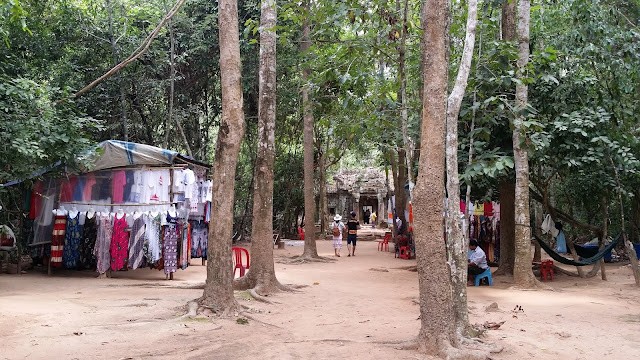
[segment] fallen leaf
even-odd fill
[[[319,285],[319,282],[314,282],[313,285]]]
[[[488,321],[483,324],[483,326],[484,328],[492,330],[496,330],[500,328],[505,322],[506,321],[498,322],[488,322]]]

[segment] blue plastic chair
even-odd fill
[[[492,278],[491,269],[489,266],[483,273],[476,275],[474,279],[475,285],[475,286],[479,286],[480,285],[480,281],[484,278],[487,278],[489,285],[490,286],[494,285],[493,284]]]

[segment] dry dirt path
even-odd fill
[[[418,359],[425,358],[414,351],[397,350],[395,344],[412,338],[419,331],[418,306],[414,304],[418,291],[417,274],[400,268],[416,262],[394,259],[392,253],[376,252],[376,242],[359,242],[356,258],[343,256],[334,262],[297,265],[276,264],[277,275],[282,282],[308,286],[297,293],[281,293],[272,297],[273,306],[248,300],[240,293],[239,302],[259,310],[246,325],[236,324],[236,319],[208,321],[178,319],[186,302],[201,295],[202,290],[184,288],[205,281],[205,267],[195,265],[177,273],[175,281],[165,281],[163,273],[153,270],[140,270],[115,274],[113,279],[96,279],[91,272],[58,271],[52,278],[36,271],[20,276],[0,275],[0,359],[43,359],[53,357],[68,359],[145,359],[149,358],[234,359]],[[628,267],[608,266],[609,282],[557,276],[551,285],[556,291],[510,291],[508,279],[498,278],[494,287],[468,288],[472,322],[507,321],[499,330],[490,331],[484,339],[506,348],[494,359],[618,359],[635,357],[640,346],[640,291],[636,289]],[[300,246],[276,251],[276,260],[302,253]],[[332,257],[331,241],[318,241],[319,253]],[[500,309],[496,312],[485,312],[484,307],[495,301]],[[514,315],[512,310],[517,304],[525,310]]]

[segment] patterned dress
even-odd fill
[[[63,251],[63,262],[65,267],[69,269],[74,269],[78,267],[79,259],[79,251],[82,235],[80,231],[80,225],[79,223],[80,215],[79,211],[74,218],[68,216],[66,225],[64,246]]]
[[[97,219],[94,215],[94,217],[86,219],[83,229],[82,238],[80,245],[79,254],[79,267],[82,269],[93,269],[96,265],[96,261],[95,256],[93,252],[95,246],[97,235]]]
[[[65,236],[67,217],[66,215],[56,215],[53,229],[51,245],[51,254],[50,263],[52,267],[62,267],[63,263],[62,259]]]
[[[97,219],[98,223],[98,229],[96,241],[94,249],[94,253],[96,260],[96,270],[99,274],[103,274],[109,269],[110,263],[110,246],[112,238],[113,228],[110,216],[109,214],[103,214]]]
[[[144,256],[148,265],[152,267],[157,262],[162,258],[161,226],[161,215],[157,214],[155,217],[151,216],[144,216],[145,226],[144,242],[143,247]]]
[[[126,217],[123,213],[122,218],[118,219],[117,214],[114,220],[113,233],[110,247],[111,263],[111,270],[117,271],[120,270],[125,270],[127,267],[128,259],[129,233],[126,231],[127,227]]]
[[[128,264],[131,269],[137,269],[145,265],[144,247],[145,237],[145,215],[143,215],[136,219],[135,219],[131,229],[129,245],[129,259]]]
[[[207,259],[208,228],[207,224],[201,221],[197,222],[191,222],[191,258],[200,258]]]
[[[164,252],[163,256],[164,260],[164,270],[165,274],[176,272],[178,263],[178,243],[180,236],[179,226],[177,222],[177,217],[172,217],[167,213],[167,225],[164,230],[163,248]]]

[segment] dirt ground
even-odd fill
[[[205,281],[205,267],[196,264],[177,273],[174,281],[164,281],[164,274],[156,270],[140,270],[116,273],[111,279],[96,279],[93,272],[58,271],[52,276],[33,270],[22,276],[0,274],[0,359],[146,359],[150,358],[231,359],[425,359],[423,355],[413,351],[397,349],[400,342],[413,338],[418,332],[420,324],[418,307],[413,300],[418,298],[417,274],[401,267],[415,264],[415,260],[394,259],[393,253],[377,252],[375,242],[359,242],[357,257],[346,257],[346,247],[337,262],[296,265],[276,264],[277,275],[282,283],[308,285],[297,293],[281,293],[272,297],[273,305],[248,300],[247,293],[237,293],[240,302],[258,310],[246,324],[238,324],[235,318],[227,320],[181,319],[184,304],[202,294],[202,290],[185,288]],[[470,318],[473,323],[505,321],[500,329],[488,331],[482,340],[505,347],[494,359],[619,359],[636,357],[640,348],[640,291],[634,287],[630,267],[610,264],[607,268],[609,281],[603,283],[599,278],[582,279],[559,275],[549,284],[555,291],[527,291],[509,290],[510,279],[496,277],[494,286],[469,287]],[[284,250],[275,250],[276,259],[301,254],[302,247],[288,247]],[[318,241],[320,255],[332,256],[331,241]],[[499,311],[487,312],[485,307],[495,301]],[[523,311],[513,312],[517,304]]]

